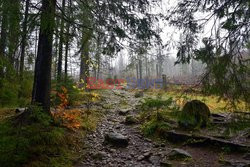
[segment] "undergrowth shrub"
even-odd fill
[[[62,87],[66,88],[67,90],[68,100],[68,104],[69,106],[73,106],[77,104],[77,102],[81,100],[81,94],[79,90],[74,88],[76,84],[72,78],[68,77],[67,79],[60,82],[52,81],[52,95],[51,93],[52,99],[52,104],[55,106],[57,106],[61,104],[60,98],[58,98],[58,93],[64,93],[62,89]]]
[[[146,110],[153,109],[151,108],[156,108],[157,110],[163,107],[168,107],[172,104],[173,100],[172,98],[166,99],[168,100],[163,100],[159,98],[157,99],[156,99],[149,98],[144,100],[146,101],[142,104],[141,109],[145,111]]]
[[[147,136],[151,136],[155,135],[158,136],[162,136],[164,133],[165,132],[171,128],[171,127],[167,121],[162,118],[164,117],[161,112],[155,112],[150,118],[149,120],[145,122],[142,126],[142,130],[145,135]]]
[[[141,110],[143,111],[140,116],[142,122],[143,122],[142,126],[142,130],[145,135],[148,136],[155,136],[159,137],[164,136],[165,132],[171,129],[171,127],[170,123],[172,118],[176,117],[176,113],[179,109],[174,105],[172,97],[166,100],[159,98],[157,99],[145,99],[144,103],[141,106]]]

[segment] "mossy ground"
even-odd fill
[[[202,92],[198,89],[194,89],[193,91],[188,91],[184,92],[187,88],[183,86],[177,86],[173,85],[169,87],[167,91],[159,90],[148,90],[148,91],[144,93],[153,98],[156,98],[160,96],[164,99],[166,99],[173,98],[173,99],[179,107],[183,107],[186,102],[192,100],[199,100],[205,103],[209,108],[212,113],[225,112],[232,112],[236,110],[242,111],[246,111],[246,104],[242,101],[236,103],[235,109],[234,107],[230,105],[230,101],[225,99],[221,99],[217,96],[213,95],[207,96],[201,93]]]
[[[59,122],[54,120],[50,115],[43,112],[39,107],[31,106],[30,110],[31,114],[27,117],[20,120],[25,120],[25,122],[15,120],[18,118],[14,108],[4,108],[0,109],[0,166],[5,167],[17,167],[21,166],[34,167],[69,167],[74,166],[74,162],[78,161],[84,154],[83,149],[84,145],[83,140],[84,136],[90,131],[94,130],[99,119],[102,113],[93,109],[87,112],[83,109],[79,109],[79,114],[75,119],[80,122],[80,127],[77,129],[70,129]],[[77,104],[81,102],[78,100]]]
[[[222,134],[224,138],[235,135],[241,131],[245,130],[250,127],[250,118],[248,118],[248,114],[239,114],[238,116],[233,112],[239,110],[243,112],[246,111],[245,105],[243,102],[239,102],[235,108],[228,106],[228,100],[222,100],[218,101],[219,97],[215,96],[207,96],[203,95],[197,90],[183,94],[183,88],[179,86],[172,86],[168,91],[156,90],[148,90],[144,92],[144,94],[154,100],[150,100],[144,99],[140,109],[143,111],[140,114],[143,123],[142,126],[142,130],[145,135],[157,136],[158,132],[166,130],[173,129],[171,126],[169,128],[169,123],[177,122],[181,119],[185,121],[191,118],[187,117],[181,117],[181,110],[186,102],[197,99],[203,101],[209,108],[212,114],[213,113],[234,114],[234,117],[230,121],[230,123],[226,124],[217,125],[212,124],[208,124],[208,127],[202,130],[194,129],[200,133],[204,131],[204,134]],[[163,119],[157,120],[155,116],[157,112]],[[164,102],[169,100],[168,104],[164,105]]]

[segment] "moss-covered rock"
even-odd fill
[[[210,113],[210,111],[207,105],[204,103],[198,100],[192,100],[194,101],[187,102],[184,106],[179,117],[179,126],[183,128],[191,129],[196,128],[201,128],[206,127],[209,121]]]

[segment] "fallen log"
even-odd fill
[[[166,133],[166,137],[169,141],[176,142],[186,142],[186,145],[191,145],[195,143],[189,141],[195,141],[196,144],[203,145],[212,145],[219,146],[220,148],[227,147],[231,147],[229,148],[233,151],[248,152],[250,149],[250,145],[248,145],[237,143],[232,142],[227,140],[216,138],[213,137],[200,135],[187,133],[181,132],[177,132],[173,130],[171,131],[167,131]]]

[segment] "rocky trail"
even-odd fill
[[[130,122],[125,120],[128,115],[134,116],[138,114],[138,112],[135,108],[140,102],[141,98],[135,98],[133,93],[123,90],[114,90],[104,93],[105,100],[102,105],[107,105],[111,106],[107,109],[106,113],[98,125],[96,131],[87,135],[85,139],[85,146],[86,144],[84,159],[75,166],[78,167],[149,167],[172,166],[206,166],[210,167],[223,166],[245,166],[241,164],[242,160],[238,162],[239,156],[241,159],[242,155],[237,153],[228,155],[223,155],[223,159],[227,159],[231,160],[234,159],[234,161],[223,165],[219,163],[219,159],[222,159],[222,155],[219,151],[215,151],[211,148],[200,148],[185,146],[177,146],[164,142],[155,142],[144,137],[140,130],[140,125],[134,121]],[[181,160],[177,159],[181,157]]]

